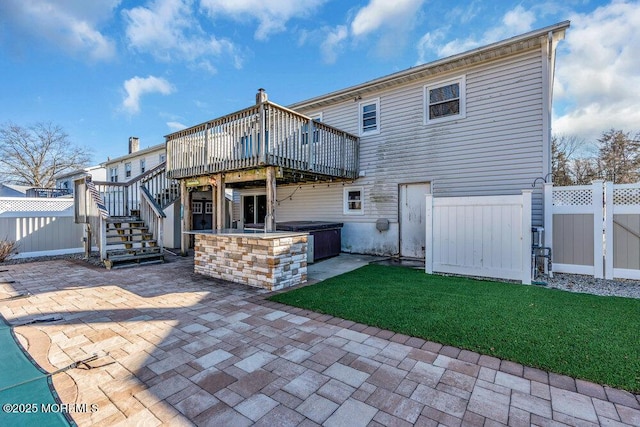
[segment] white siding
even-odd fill
[[[430,182],[434,197],[506,195],[517,195],[531,187],[536,177],[544,177],[549,170],[543,159],[544,124],[543,73],[543,55],[539,49],[510,58],[367,94],[365,99],[380,98],[380,134],[360,138],[360,164],[361,178],[344,184],[362,186],[364,190],[364,216],[343,215],[343,184],[339,183],[293,186],[277,186],[277,221],[300,220],[323,220],[343,222],[343,250],[391,255],[399,253],[398,218],[398,191],[400,184]],[[466,76],[466,118],[424,125],[424,86],[457,77]],[[354,134],[358,133],[359,99],[320,108],[299,111],[312,116],[321,113],[324,122]],[[542,189],[535,188],[532,199],[534,226],[542,223]],[[390,230],[382,232],[376,230],[375,223],[380,217],[390,220]],[[234,210],[238,213],[240,206],[236,203]]]
[[[374,221],[381,216],[397,221],[399,184],[411,182],[432,182],[434,196],[468,196],[510,194],[519,194],[524,189],[530,189],[535,178],[544,176],[547,170],[543,163],[543,73],[541,52],[537,50],[501,61],[432,79],[420,81],[366,96],[380,98],[381,134],[361,138],[360,170],[367,175],[354,183],[365,186],[365,195],[368,207],[361,221]],[[424,125],[423,86],[466,74],[466,118],[438,124]],[[345,102],[331,107],[322,107],[323,121],[350,132],[357,132],[358,119],[358,102]],[[536,189],[533,196],[533,224],[542,223],[542,189]],[[306,204],[308,213],[318,212],[318,203]],[[342,195],[337,190],[334,196],[339,199],[334,204],[341,201]],[[311,114],[320,112],[311,110],[302,113]]]

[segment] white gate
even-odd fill
[[[520,196],[493,196],[436,198],[427,194],[426,203],[426,273],[438,272],[505,279],[518,280],[526,284],[531,284],[531,190],[524,190]]]
[[[553,249],[553,271],[560,272],[592,275],[598,278],[617,278],[640,279],[640,183],[630,184],[615,184],[598,180],[589,185],[579,186],[554,187],[550,184],[545,184],[545,244]]]

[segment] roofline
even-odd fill
[[[288,108],[293,109],[308,108],[316,106],[345,100],[357,96],[361,92],[368,92],[382,88],[406,82],[409,76],[417,78],[431,74],[434,69],[459,62],[469,63],[468,59],[475,57],[480,59],[489,52],[498,51],[506,47],[518,45],[526,41],[538,39],[551,33],[560,33],[561,38],[570,25],[570,20],[562,22],[487,45],[468,51],[414,67],[353,86],[289,105]]]
[[[149,152],[157,150],[160,148],[165,148],[167,143],[161,143],[156,145],[131,153],[103,162],[102,164],[107,165],[113,163],[122,161],[128,158],[134,157],[141,154],[145,154]]]

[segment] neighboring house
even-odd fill
[[[127,182],[152,169],[162,163],[166,161],[166,155],[165,144],[158,144],[145,149],[140,150],[139,145],[139,138],[135,137],[129,137],[129,154],[112,159],[108,159],[104,164],[106,172],[106,177],[103,181],[116,182]]]
[[[558,24],[291,105],[286,109],[268,101],[263,90],[258,94],[255,106],[167,136],[167,172],[170,177],[196,183],[214,182],[218,188],[235,188],[233,219],[240,225],[264,222],[267,230],[275,229],[273,222],[308,220],[342,222],[342,251],[425,258],[425,195],[452,196],[512,195],[531,188],[537,178],[547,178],[551,171],[551,110],[556,48],[569,26],[569,21]],[[534,187],[532,217],[534,225],[543,225],[543,205],[542,188]]]
[[[25,197],[28,190],[33,187],[20,185],[12,184],[0,184],[0,197]]]
[[[66,190],[73,194],[74,188],[74,181],[85,176],[90,175],[94,181],[106,181],[106,169],[104,164],[94,166],[88,167],[83,169],[75,170],[71,172],[59,175],[56,178],[56,189]]]

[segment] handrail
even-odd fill
[[[163,221],[166,216],[162,209],[152,195],[151,195],[146,187],[140,186],[141,192],[140,214],[141,218],[149,227],[152,232],[153,238],[156,239],[157,243],[160,248],[160,252],[164,253],[164,228]]]
[[[99,193],[91,179],[91,176],[86,176],[75,181],[75,205],[74,214],[76,223],[83,223],[87,225],[87,252],[90,252],[92,237],[94,238],[99,249],[101,261],[106,260],[106,224],[109,217],[109,213],[101,198]]]
[[[267,166],[277,166],[325,176],[353,179],[358,177],[359,143],[358,137],[271,102],[266,101],[240,111],[177,132],[166,136],[167,158],[167,175],[172,178],[181,178]]]

